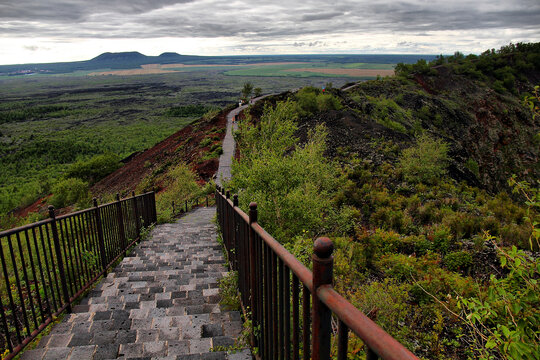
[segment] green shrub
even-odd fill
[[[212,138],[208,137],[206,138],[204,138],[199,144],[200,147],[205,147],[211,144],[212,144],[213,140]]]
[[[179,164],[168,172],[164,184],[165,190],[157,194],[156,199],[156,204],[158,219],[158,223],[168,222],[172,221],[173,217],[172,210],[172,204],[173,200],[177,204],[183,204],[185,200],[191,199],[199,194],[199,187],[197,183],[195,174],[184,164]]]
[[[432,138],[426,134],[422,134],[417,139],[417,145],[404,150],[399,160],[399,168],[403,174],[404,178],[409,182],[414,183],[422,182],[428,184],[432,184],[436,182],[446,173],[445,168],[449,160],[447,153],[448,151],[448,145],[441,140]]]
[[[79,204],[83,204],[84,202],[89,200],[88,188],[88,184],[82,180],[77,178],[68,178],[61,181],[54,185],[52,189],[53,195],[51,199],[51,204],[57,208],[62,208],[69,205]]]
[[[332,199],[338,188],[338,174],[334,164],[323,156],[326,145],[326,130],[321,125],[309,132],[307,143],[301,146],[294,134],[297,128],[296,119],[296,104],[291,101],[278,103],[274,108],[266,107],[257,127],[240,123],[239,144],[242,156],[240,161],[232,164],[233,177],[231,184],[233,190],[239,193],[240,204],[245,210],[250,201],[256,201],[259,206],[259,219],[267,231],[280,241],[288,242],[305,230],[316,233],[328,226],[328,215],[332,208]]]
[[[105,154],[97,155],[86,161],[78,161],[69,168],[65,175],[66,178],[77,178],[89,183],[91,185],[105,177],[122,166],[120,159],[116,154],[108,153]]]
[[[458,304],[465,312],[462,318],[471,329],[474,335],[476,355],[483,359],[499,358],[504,359],[525,359],[536,360],[540,351],[540,346],[538,336],[538,329],[540,325],[540,312],[538,308],[540,301],[540,290],[538,283],[540,264],[540,258],[533,258],[515,247],[508,251],[497,248],[501,261],[501,265],[509,271],[507,275],[501,278],[491,275],[488,291],[479,297],[461,298]],[[487,240],[493,240],[490,236]]]
[[[444,257],[443,262],[447,269],[451,271],[464,271],[468,269],[472,264],[472,258],[471,254],[465,251],[459,251],[453,252],[448,254]]]

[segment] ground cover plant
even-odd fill
[[[540,320],[538,292],[539,268],[539,205],[537,153],[538,121],[521,99],[530,98],[540,66],[535,65],[537,46],[518,46],[489,53],[492,62],[501,65],[501,60],[528,59],[523,66],[530,70],[515,76],[515,83],[499,94],[496,75],[477,80],[460,72],[468,60],[454,64],[452,59],[431,66],[421,62],[398,77],[363,83],[346,92],[330,90],[333,107],[324,109],[316,107],[317,89],[310,89],[270,99],[265,107],[255,105],[237,133],[240,155],[233,167],[233,180],[227,185],[239,194],[240,204],[246,211],[249,201],[257,201],[261,225],[309,267],[314,238],[325,235],[335,240],[335,286],[339,292],[418,356],[428,359],[536,359],[540,350],[538,327]],[[352,339],[349,350],[352,358],[362,358],[364,350],[360,340]],[[503,128],[513,129],[514,142],[505,142]],[[477,125],[497,137],[477,135]],[[528,161],[519,155],[523,150],[531,157]]]

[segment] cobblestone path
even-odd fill
[[[23,353],[22,359],[73,359],[77,360],[92,359],[226,359],[235,360],[252,359],[247,349],[232,355],[225,352],[210,352],[212,348],[231,346],[242,329],[240,314],[235,311],[223,311],[219,305],[219,291],[217,282],[226,272],[221,247],[216,240],[216,228],[212,222],[215,212],[215,207],[196,209],[175,223],[156,226],[147,240],[141,242],[79,305],[75,306],[72,314],[66,316],[61,323],[55,326],[50,334],[42,338],[37,348]]]

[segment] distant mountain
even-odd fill
[[[116,53],[106,52],[90,60],[90,62],[100,62],[104,61],[109,62],[125,62],[142,61],[146,61],[148,57],[138,52],[124,52]]]
[[[329,63],[333,62],[346,63],[385,63],[389,64],[404,63],[408,64],[414,63],[419,59],[424,59],[428,61],[435,59],[434,55],[388,55],[384,54],[374,55],[268,55],[242,56],[208,56],[182,55],[175,52],[165,52],[157,56],[147,56],[136,51],[115,53],[107,52],[86,61],[34,64],[0,65],[0,76],[4,75],[12,76],[37,74],[52,74],[69,73],[77,71],[86,71],[112,69],[116,70],[137,68],[146,64],[165,64],[180,63],[194,65],[212,64],[229,65],[271,62],[306,62]]]

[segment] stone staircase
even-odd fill
[[[238,311],[225,311],[220,308],[218,281],[226,272],[221,247],[216,241],[216,229],[211,220],[215,213],[215,207],[196,209],[175,223],[160,225],[155,228],[148,239],[142,242],[78,305],[46,336],[42,338],[36,349],[25,351],[20,359],[60,360],[65,359],[85,360],[118,359],[221,359],[240,360],[253,358],[247,349],[234,353],[216,351],[233,345],[242,330],[240,315]]]

